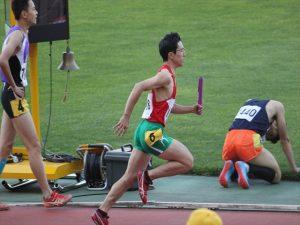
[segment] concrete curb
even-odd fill
[[[300,205],[282,205],[260,204],[247,204],[225,203],[202,203],[180,202],[157,202],[153,201],[149,202],[145,205],[138,201],[118,201],[114,206],[114,208],[138,208],[149,209],[153,208],[170,209],[184,209],[191,210],[199,208],[207,208],[217,210],[222,210],[245,211],[263,211],[284,212],[300,212]],[[101,203],[89,202],[70,202],[67,206],[76,207],[93,207],[97,208]],[[27,202],[29,203],[17,203],[9,204],[9,206],[19,206],[23,207],[32,206],[43,206],[43,203],[33,203]]]

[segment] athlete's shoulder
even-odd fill
[[[158,72],[159,71],[165,70],[163,71],[168,71],[170,75],[171,74],[174,75],[174,71],[168,64],[164,64],[159,68]]]
[[[276,107],[283,108],[284,107],[283,103],[279,102],[281,101],[273,100],[269,100],[268,105],[273,106],[271,107]]]
[[[266,108],[266,110],[275,113],[273,114],[284,113],[284,105],[279,101],[275,100],[271,100],[267,103]]]
[[[171,75],[171,71],[168,65],[164,64],[158,69],[157,74],[166,75]]]
[[[164,83],[164,85],[167,85],[172,81],[172,77],[169,71],[167,70],[163,70],[159,71],[156,75],[157,79],[161,81],[160,82]]]
[[[18,45],[20,43],[21,43],[24,38],[24,33],[20,30],[15,30],[11,32],[7,37],[7,43],[12,43],[12,42]]]
[[[168,76],[172,75],[168,69],[165,68],[161,70],[157,73],[164,75],[170,75]]]
[[[21,28],[22,27],[16,26],[12,27],[11,27],[7,34],[7,36],[15,35],[24,36],[24,33]]]

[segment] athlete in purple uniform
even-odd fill
[[[0,55],[0,72],[3,83],[3,87],[1,99],[3,110],[0,139],[0,174],[2,173],[8,156],[11,152],[16,134],[20,137],[29,154],[30,167],[38,182],[42,191],[44,206],[49,207],[62,206],[72,199],[72,195],[62,195],[52,191],[48,183],[41,155],[41,148],[25,96],[25,86],[27,86],[26,72],[27,60],[29,52],[28,34],[28,30],[30,26],[36,23],[37,12],[34,4],[32,0],[12,0],[12,8],[17,24],[9,30],[3,44],[2,51]],[[5,210],[9,207],[4,204],[0,204],[0,210]]]

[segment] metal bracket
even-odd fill
[[[36,183],[38,181],[35,179],[19,179],[19,182],[14,184],[10,184],[5,180],[2,181],[2,185],[7,189],[11,191],[14,191],[30,184]]]
[[[76,183],[72,184],[64,185],[62,185],[57,182],[59,180],[50,180],[49,183],[50,187],[54,190],[56,190],[60,192],[65,192],[74,189],[79,188],[85,185],[86,185],[86,181],[82,178],[81,173],[77,173],[75,174],[71,174],[65,177],[67,179],[76,179]],[[26,186],[37,182],[37,180],[35,179],[19,179],[19,182],[14,184],[10,184],[5,180],[2,181],[2,185],[7,189],[11,191],[15,191],[20,189]]]

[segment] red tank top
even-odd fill
[[[159,72],[164,69],[167,69],[171,75],[173,82],[173,90],[171,95],[170,98],[160,101],[156,101],[156,98],[154,90],[153,90],[148,94],[147,103],[143,113],[142,118],[146,119],[150,122],[154,122],[162,124],[164,127],[166,124],[166,122],[171,111],[175,103],[176,95],[176,84],[175,77],[171,69],[168,65],[164,64],[165,65],[162,65],[158,71]]]

